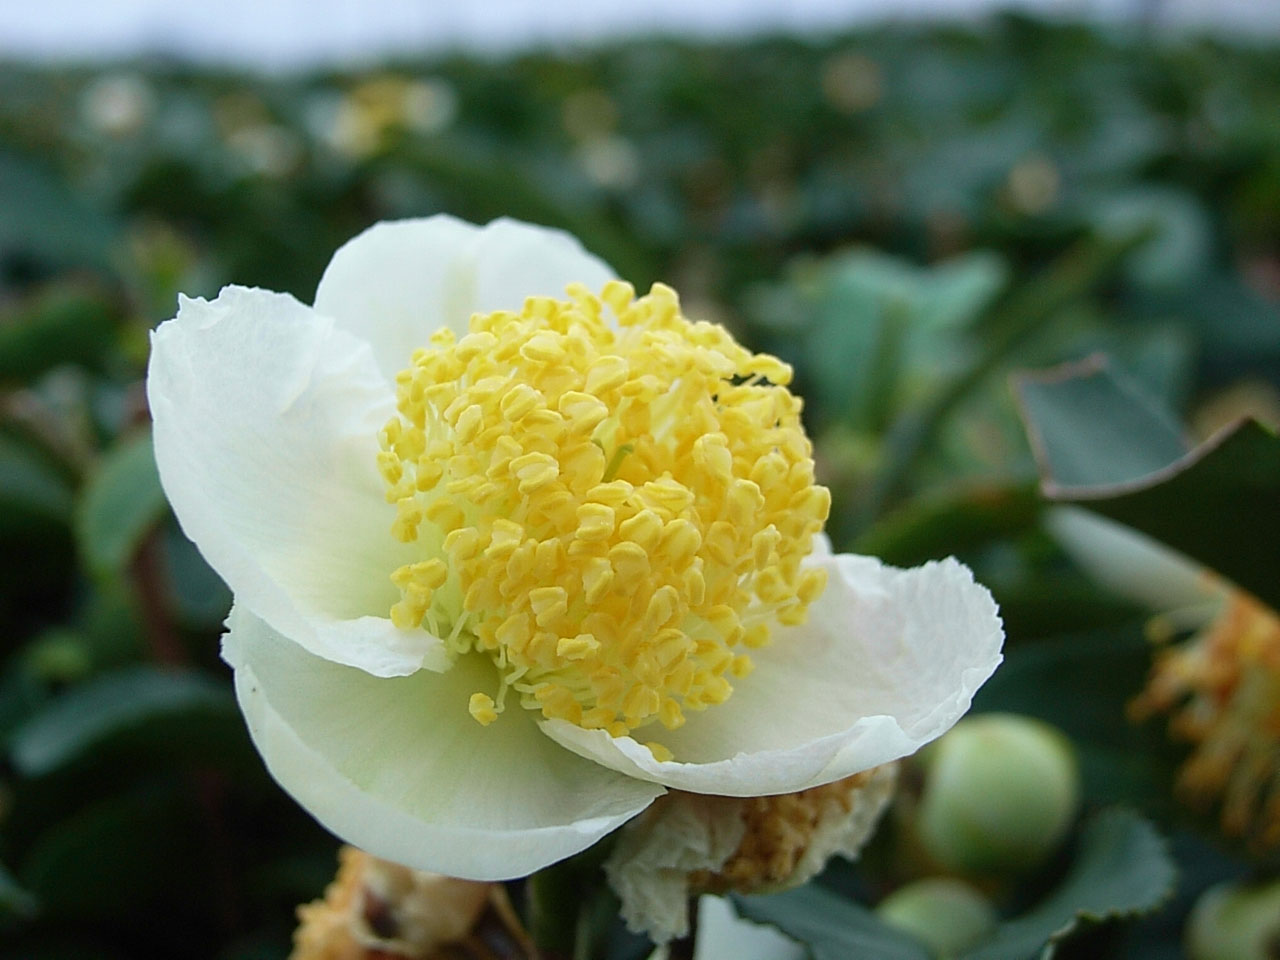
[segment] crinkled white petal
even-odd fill
[[[746,830],[739,799],[672,793],[645,815],[623,828],[604,868],[610,886],[619,897],[622,917],[631,931],[647,935],[653,941],[661,944],[689,933],[690,873],[701,870],[718,871],[741,845]]]
[[[693,889],[691,875],[704,871],[713,875],[721,871],[742,846],[747,831],[746,808],[759,800],[673,792],[623,828],[603,870],[621,903],[621,914],[628,927],[659,943],[688,935],[688,902]],[[822,870],[834,855],[855,858],[868,840],[896,788],[897,764],[888,764],[870,772],[855,785],[849,784],[846,792],[810,798],[808,812],[814,819],[802,827],[791,821],[793,831],[808,830],[804,847],[788,876],[766,882],[763,878],[749,889],[735,888],[744,893],[769,893],[803,884]]]
[[[1077,507],[1055,507],[1046,513],[1045,525],[1067,552],[1091,575],[1117,592],[1157,611],[1168,611],[1203,605],[1221,604],[1227,592],[1225,584],[1202,566],[1146,535],[1093,512]]]
[[[480,227],[443,214],[429,217],[376,224],[338,248],[323,275],[314,298],[316,311],[335,318],[341,327],[372,344],[380,370],[389,378],[409,366],[412,351],[426,344],[431,334],[444,326],[464,335],[471,313],[520,309],[528,295],[563,297],[567,284],[578,281],[597,291],[614,274],[604,263],[584,250],[575,238],[564,232],[502,219]]]
[[[581,728],[562,720],[543,720],[543,730],[564,746],[614,769],[686,791],[734,796],[756,796],[805,790],[908,755],[945,732],[968,710],[973,695],[1000,663],[1003,630],[994,601],[967,568],[952,558],[906,570],[885,566],[873,558],[845,555],[811,557],[809,562],[827,567],[829,582],[804,626],[775,629],[772,644],[752,654],[756,667],[724,704],[689,715],[686,725],[675,732],[646,728],[642,735],[669,748],[677,759],[663,763],[634,739]]]
[[[229,286],[212,302],[182,298],[177,317],[160,325],[154,334],[146,389],[154,424],[155,455],[163,487],[183,529],[245,607],[320,656],[386,676],[448,666],[441,642],[425,632],[397,630],[386,617],[398,594],[388,576],[407,556],[388,531],[395,511],[386,504],[376,466],[377,432],[394,411],[391,388],[378,372],[368,346],[287,295]]]
[[[421,672],[409,677],[381,678],[311,655],[238,605],[230,615],[226,656],[235,669],[236,692],[254,742],[275,779],[319,821],[344,840],[381,858],[464,879],[501,880],[522,876],[583,849],[647,807],[663,789],[607,770],[565,751],[540,734],[528,710],[508,709],[489,727],[481,727],[467,712],[470,694],[496,687],[496,673],[481,657],[464,657],[446,673]]]

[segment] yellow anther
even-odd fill
[[[520,420],[527,415],[544,404],[544,399],[540,393],[529,385],[522,383],[517,383],[505,394],[500,402],[499,406],[503,419],[513,423]]]
[[[737,559],[736,541],[737,535],[734,526],[726,521],[715,521],[708,530],[704,545],[710,559],[723,566],[732,567]]]
[[[446,536],[443,543],[444,548],[451,562],[460,564],[474,557],[480,550],[483,545],[483,538],[475,528],[467,527],[459,529],[455,529]]]
[[[481,724],[486,726],[494,722],[498,716],[493,698],[483,693],[478,692],[471,695],[468,706],[471,716]]]
[[[801,603],[807,605],[812,603],[824,591],[827,581],[827,571],[823,568],[811,568],[804,571],[800,576],[796,591],[796,595]]]
[[[763,568],[770,564],[770,559],[773,555],[781,539],[780,532],[771,525],[765,529],[758,532],[752,537],[752,550],[754,563],[757,568]]]
[[[652,510],[646,508],[622,523],[619,527],[619,532],[625,540],[634,542],[647,552],[656,550],[663,531],[663,520]]]
[[[578,526],[575,534],[578,540],[597,541],[608,539],[614,532],[615,514],[613,508],[603,504],[595,503],[587,503],[577,507],[577,516]]]
[[[544,331],[534,335],[520,347],[519,352],[525,359],[545,364],[557,362],[564,357],[564,350],[559,337],[552,332]]]
[[[674,755],[670,749],[663,745],[654,741],[644,742],[644,745],[658,762],[668,762],[674,759]]]
[[[471,404],[464,409],[460,415],[455,426],[455,432],[460,443],[470,443],[480,431],[484,424],[485,418],[485,411],[479,404]]]
[[[584,386],[585,392],[598,396],[603,393],[617,388],[626,382],[630,372],[629,364],[624,358],[617,356],[603,356],[592,365],[586,375]]]
[[[663,701],[659,713],[659,720],[667,730],[674,730],[684,725],[685,718],[679,704],[675,699],[669,697]]]
[[[558,411],[569,421],[571,429],[579,432],[588,433],[608,417],[609,413],[608,407],[596,397],[584,392],[574,391],[566,391],[558,400]]]
[[[428,492],[434,488],[443,475],[443,464],[423,456],[418,458],[416,467],[415,488],[421,492]]]
[[[598,652],[600,645],[591,634],[580,634],[572,638],[561,638],[558,642],[556,652],[559,657],[569,660],[581,660]]]
[[[567,612],[568,606],[568,600],[567,593],[564,588],[557,586],[535,588],[529,592],[529,598],[530,606],[533,611],[537,624],[542,627],[549,627]]]
[[[435,589],[443,585],[448,576],[448,569],[445,563],[440,558],[433,558],[424,562],[413,564],[411,570],[413,581],[429,589]]]
[[[649,555],[642,546],[630,541],[624,541],[613,546],[609,551],[608,560],[617,576],[624,582],[647,577],[650,571]]]
[[[518,493],[526,495],[532,493],[555,480],[559,474],[559,465],[555,458],[548,454],[540,452],[532,452],[516,458],[510,462],[510,471],[518,480]]]
[[[630,306],[635,296],[635,291],[633,286],[627,282],[615,279],[607,282],[604,287],[601,294],[601,300],[608,305],[615,315],[620,315]]]
[[[443,531],[450,532],[462,526],[465,520],[462,510],[453,502],[443,499],[437,499],[429,504],[424,512],[427,519]]]
[[[697,527],[684,518],[677,518],[667,525],[663,531],[660,550],[675,568],[681,568],[696,555],[702,544],[702,536]]]
[[[658,284],[644,297],[617,280],[596,296],[580,286],[571,288],[568,300],[530,297],[520,311],[473,315],[466,335],[439,332],[394,380],[398,415],[380,432],[376,465],[395,513],[392,534],[421,552],[390,574],[401,596],[389,612],[398,629],[426,628],[444,639],[452,655],[489,657],[499,675],[498,697],[475,693],[468,707],[479,723],[492,723],[509,697],[544,716],[622,736],[652,724],[676,730],[692,712],[724,701],[753,665],[748,651],[770,643],[770,624],[800,622],[826,582],[821,569],[801,566],[830,506],[827,492],[813,483],[812,447],[799,424],[800,402],[777,385],[791,376],[785,363],[744,350],[721,327],[684,320],[675,291]],[[672,759],[665,746],[648,743],[658,760]]]

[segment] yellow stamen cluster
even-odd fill
[[[1171,733],[1195,747],[1180,771],[1177,786],[1180,796],[1198,809],[1218,806],[1224,835],[1244,839],[1258,853],[1280,852],[1280,616],[1245,593],[1236,590],[1217,619],[1199,635],[1158,657],[1146,690],[1129,706],[1134,719],[1143,720],[1157,713],[1169,713]]]
[[[513,690],[524,707],[619,737],[656,720],[671,730],[685,723],[685,713],[723,702],[753,664],[747,651],[770,642],[770,623],[799,624],[826,583],[823,571],[800,566],[829,510],[829,492],[814,482],[811,446],[799,422],[801,402],[786,389],[791,369],[777,359],[742,349],[721,326],[685,320],[673,290],[659,284],[638,300],[630,285],[614,281],[599,294],[571,285],[567,299],[529,298],[521,311],[473,315],[464,337],[442,329],[397,378],[398,415],[382,431],[379,466],[397,511],[392,534],[419,547],[422,559],[393,572],[402,597],[390,614],[400,628],[424,627],[444,639],[453,654],[489,655],[498,669],[498,690],[473,694],[468,708],[479,723],[492,723]]]

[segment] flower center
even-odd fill
[[[829,511],[829,491],[815,484],[810,444],[799,422],[801,401],[785,388],[792,371],[782,361],[741,348],[722,327],[683,318],[674,290],[659,284],[638,300],[631,285],[613,281],[597,296],[578,284],[568,287],[568,299],[529,298],[521,311],[472,315],[465,337],[441,329],[397,378],[397,414],[383,429],[378,464],[398,513],[391,532],[420,549],[422,559],[391,574],[403,597],[390,611],[399,628],[423,627],[444,639],[452,654],[488,655],[498,669],[498,690],[473,694],[469,712],[482,724],[492,723],[510,695],[545,716],[622,736],[655,721],[675,730],[691,711],[723,702],[753,665],[748,651],[769,643],[771,621],[797,625],[825,585],[824,570],[800,567]]]

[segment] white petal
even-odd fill
[[[389,378],[408,366],[414,349],[424,346],[432,333],[444,326],[464,334],[471,313],[519,309],[528,295],[563,296],[567,284],[577,281],[597,290],[614,274],[600,261],[586,252],[575,238],[564,232],[502,219],[481,228],[444,214],[426,218],[379,223],[358,235],[336,251],[319,284],[315,300],[316,310],[337,320],[342,327],[372,344],[381,371]]]
[[[377,856],[413,867],[467,879],[500,880],[522,876],[583,849],[647,807],[662,789],[617,774],[565,751],[540,734],[528,711],[513,706],[484,728],[467,713],[470,694],[496,688],[497,676],[481,657],[464,657],[447,673],[420,672],[410,677],[380,678],[312,656],[237,606],[229,619],[238,698],[253,739],[274,778],[320,822],[344,840]]]
[[[146,389],[154,422],[155,455],[164,489],[185,532],[243,605],[319,655],[381,675],[407,674],[425,665],[439,670],[448,664],[441,643],[423,631],[397,631],[386,617],[398,595],[388,576],[405,557],[389,530],[395,511],[386,504],[375,464],[378,431],[393,412],[392,392],[375,367],[368,347],[290,297],[265,291],[227,287],[214,302],[182,298],[178,316],[154,332]]]
[[[1000,663],[1003,632],[994,601],[965,566],[952,559],[902,571],[871,558],[839,555],[810,560],[828,568],[829,587],[811,608],[807,626],[776,629],[772,645],[752,653],[757,669],[740,682],[726,703],[690,715],[685,727],[673,732],[645,730],[643,736],[667,746],[678,759],[662,763],[631,737],[612,738],[602,731],[581,729],[564,721],[543,721],[544,731],[570,749],[620,771],[683,790],[733,796],[754,796],[797,791],[856,773],[912,753],[950,728],[968,709],[973,695]]]
[[[787,937],[775,928],[740,919],[727,901],[719,897],[705,895],[698,900],[698,931],[695,949],[695,960],[723,960],[728,957],[737,960],[803,960],[810,955],[805,947]]]
[[[1222,602],[1227,592],[1225,584],[1204,567],[1143,533],[1087,510],[1076,507],[1055,507],[1046,513],[1045,525],[1067,552],[1091,575],[1120,594],[1158,611],[1170,611],[1203,605],[1213,606]]]

